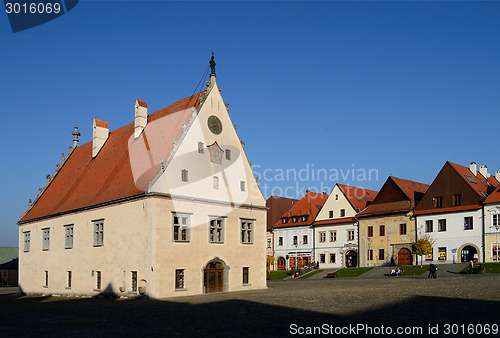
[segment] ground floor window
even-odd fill
[[[72,271],[67,271],[67,288],[71,288],[72,286]]]
[[[320,263],[325,263],[325,256],[327,255],[323,254],[321,254],[319,255],[320,261]]]
[[[175,282],[175,288],[178,289],[183,289],[185,284],[184,283],[184,269],[176,269]]]
[[[336,261],[336,255],[335,253],[331,253],[330,256],[330,263],[335,263]]]
[[[367,253],[367,260],[373,260],[373,250],[371,249],[369,249]]]
[[[242,280],[243,284],[249,284],[249,267],[243,267],[243,271]]]
[[[379,255],[378,259],[380,260],[384,260],[385,258],[385,250],[383,249],[379,249]]]
[[[49,281],[49,272],[47,271],[45,271],[45,282],[44,287],[48,287]]]
[[[491,243],[491,258],[496,258],[498,253],[500,253],[500,248],[497,243]]]
[[[101,276],[101,271],[97,271],[95,272],[96,274],[96,290],[101,290],[102,283]]]
[[[137,290],[137,271],[131,271],[131,290],[132,292],[136,292]]]
[[[447,256],[446,251],[446,247],[439,247],[438,250],[438,260],[446,260]]]

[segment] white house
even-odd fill
[[[110,132],[107,121],[94,119],[92,141],[78,147],[76,129],[74,146],[53,175],[47,177],[47,183],[19,221],[19,290],[28,294],[94,295],[109,294],[134,297],[141,294],[156,298],[224,291],[234,291],[266,288],[265,262],[266,252],[266,212],[265,201],[259,189],[216,82],[215,63],[211,60],[212,72],[207,90],[181,100],[148,116],[146,101],[136,100],[134,112],[135,122]]]
[[[498,245],[500,236],[500,188],[498,188],[489,195],[484,204],[484,210],[485,252],[485,262],[495,262],[500,261],[500,246]],[[500,180],[500,171],[496,171],[496,180]]]
[[[350,267],[354,267],[358,265],[358,223],[355,215],[371,203],[377,194],[375,191],[340,184],[336,184],[321,210],[318,214],[313,224],[314,232],[315,261],[319,262],[320,268]]]

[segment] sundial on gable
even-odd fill
[[[221,164],[222,164],[222,159],[224,152],[224,150],[220,148],[220,147],[217,143],[217,141],[216,141],[211,145],[207,146],[210,156],[210,161],[214,163]]]

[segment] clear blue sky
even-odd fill
[[[500,103],[500,2],[259,2],[81,1],[74,9],[56,20],[29,30],[12,34],[5,12],[0,13],[2,131],[1,136],[2,147],[0,223],[0,246],[17,246],[17,220],[46,181],[44,176],[52,174],[72,143],[73,126],[79,125],[83,143],[91,140],[93,117],[109,121],[111,131],[133,121],[135,98],[146,100],[150,113],[192,94],[208,63],[211,51],[215,51],[218,81],[241,139],[245,141],[247,155],[261,175],[267,168],[267,179],[261,178],[262,184],[293,197],[307,187],[318,190],[326,186],[331,189],[336,182],[313,179],[311,169],[336,170],[341,182],[378,190],[389,174],[430,184],[447,160],[465,165],[471,161],[488,165],[490,173],[500,169],[498,126]],[[366,181],[348,176],[353,168],[359,170],[377,169],[378,179]],[[301,171],[303,180],[294,183],[291,170]],[[290,172],[289,181],[281,181],[280,170]]]

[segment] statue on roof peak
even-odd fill
[[[214,54],[212,51],[212,56],[209,62],[211,69],[211,74],[215,74],[215,66],[216,64],[214,60]]]

